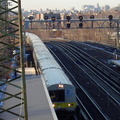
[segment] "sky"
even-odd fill
[[[74,7],[78,10],[81,10],[83,5],[94,5],[96,6],[98,2],[100,6],[109,5],[110,5],[111,8],[119,5],[117,4],[120,4],[120,0],[21,0],[21,5],[23,9],[28,10],[40,10],[42,8],[44,10],[46,10],[46,8],[52,9],[56,9],[56,8],[61,10],[62,9],[67,9],[67,10],[73,7]]]

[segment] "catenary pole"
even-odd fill
[[[20,56],[21,60],[20,58],[20,64],[22,72],[22,76],[23,90],[24,102],[24,106],[25,120],[28,120],[28,116],[27,105],[27,99],[26,86],[25,75],[25,71],[24,56],[24,44],[22,30],[22,20],[21,5],[21,0],[18,0],[18,15],[19,19],[18,17],[19,23],[19,32],[20,46]]]

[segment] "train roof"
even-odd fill
[[[40,38],[36,35],[32,33],[26,32],[26,36],[29,37],[30,37],[31,40],[36,40],[36,38],[40,40]]]
[[[62,68],[60,66],[56,61],[50,52],[46,47],[42,41],[41,41],[39,37],[33,34],[27,33],[26,35],[30,37],[33,47],[35,53],[38,61],[40,65],[41,69],[45,79],[47,86],[49,86],[57,84],[68,84],[73,86],[71,82],[64,72]]]
[[[51,69],[53,68],[49,69],[47,69],[43,71],[44,77],[46,81],[45,81],[47,85],[47,87],[54,85],[62,84],[66,85],[64,84],[69,85],[74,86],[72,84],[66,75],[63,71],[62,69],[55,68]]]

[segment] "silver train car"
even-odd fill
[[[29,38],[29,41],[28,41],[31,47],[32,45],[33,49],[33,56],[35,64],[36,69],[38,73],[39,73],[44,76],[43,77],[46,83],[46,86],[48,90],[51,100],[53,104],[54,109],[58,112],[61,111],[65,111],[69,112],[74,113],[75,110],[77,105],[76,98],[76,92],[75,88],[60,66],[56,61],[44,44],[40,39],[39,37],[31,33],[27,33],[27,38]]]

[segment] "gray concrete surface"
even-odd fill
[[[29,120],[57,120],[57,118],[54,109],[52,108],[52,104],[48,94],[47,88],[45,87],[45,83],[43,79],[42,79],[40,75],[35,75],[35,73],[34,68],[26,68],[26,76],[27,90],[28,112]],[[7,112],[0,114],[0,118],[2,118],[6,120],[23,120],[18,118],[20,117],[17,117]],[[8,108],[16,103],[20,103],[20,100],[18,100],[14,98],[10,99],[12,100],[8,100],[4,102],[4,108]],[[8,91],[15,94],[16,92],[20,91],[20,90],[9,85],[7,87],[7,91]],[[19,113],[23,114],[23,106],[13,109],[13,111],[17,111],[15,112]],[[21,84],[21,80],[18,80],[13,83],[15,84]]]

